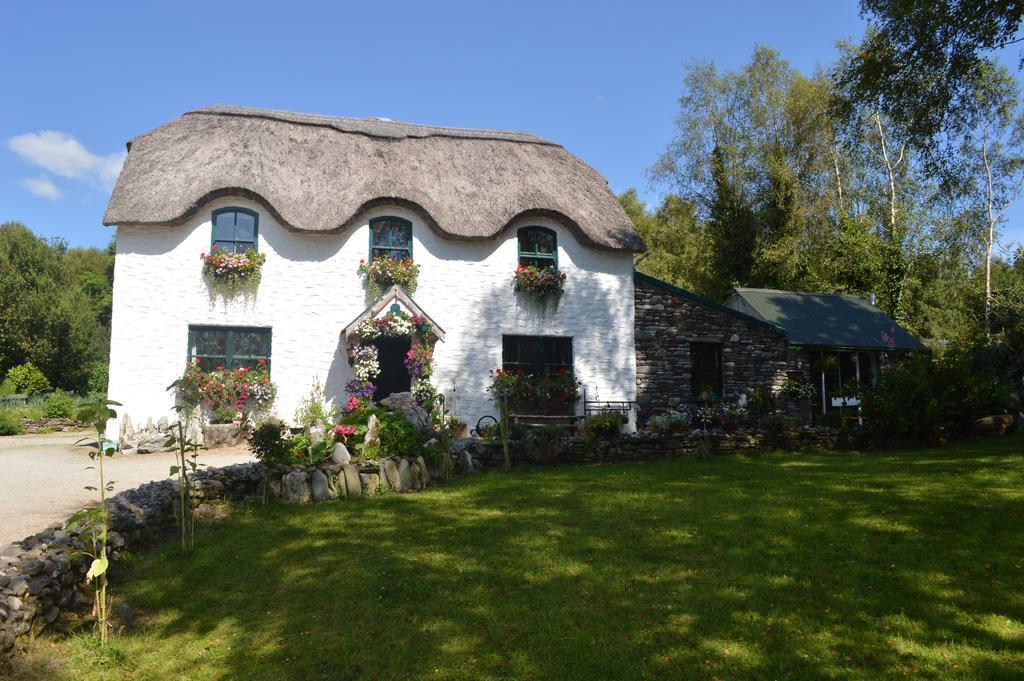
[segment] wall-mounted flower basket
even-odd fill
[[[375,299],[386,289],[394,284],[398,284],[410,293],[414,293],[419,270],[419,266],[415,264],[412,258],[394,259],[384,256],[374,257],[368,264],[365,260],[360,260],[358,271],[360,275],[366,278],[369,298]]]
[[[564,273],[550,267],[525,266],[519,265],[516,270],[513,279],[513,286],[515,291],[531,298],[542,301],[557,299],[563,293],[566,277]]]
[[[433,329],[426,317],[419,315],[409,315],[404,312],[390,312],[380,317],[363,319],[355,328],[356,335],[363,341],[372,341],[383,336],[390,337],[398,337],[411,336],[426,340]]]
[[[209,283],[219,289],[230,293],[240,289],[252,287],[258,285],[262,268],[267,256],[250,249],[242,253],[230,253],[223,251],[218,251],[215,244],[209,253],[200,254],[203,261],[203,274]]]

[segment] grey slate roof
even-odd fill
[[[751,314],[785,329],[790,344],[811,346],[878,349],[890,347],[882,338],[883,333],[892,336],[896,349],[917,350],[925,347],[918,339],[863,297],[849,294],[814,293],[765,289],[736,288],[728,304],[731,308]]]
[[[416,125],[374,118],[357,119],[228,106],[214,106],[189,112],[133,139],[104,216],[104,224],[169,226],[183,223],[214,198],[227,195],[247,197],[264,205],[286,229],[304,232],[340,232],[350,226],[368,209],[380,204],[399,205],[418,213],[430,228],[447,238],[474,240],[493,239],[514,220],[535,216],[551,217],[569,228],[581,241],[608,250],[643,251],[643,241],[602,175],[559,145],[528,133]]]

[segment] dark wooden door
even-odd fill
[[[411,391],[411,379],[404,364],[405,357],[411,347],[411,339],[407,337],[383,337],[373,342],[378,350],[378,359],[380,367],[380,373],[377,379],[374,400],[381,400],[394,393]]]

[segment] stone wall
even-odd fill
[[[608,439],[585,440],[580,438],[538,442],[528,438],[510,442],[510,457],[513,465],[532,464],[569,464],[610,463],[683,457],[693,455],[702,439],[710,442],[713,454],[725,454],[745,450],[772,449],[796,451],[806,448],[831,449],[845,449],[854,445],[833,428],[804,426],[777,433],[746,429],[731,433],[719,431],[666,434],[639,432]],[[504,462],[500,440],[475,440],[455,441],[452,451],[457,470],[470,472],[500,469]]]
[[[88,611],[92,604],[92,590],[84,582],[90,559],[83,556],[72,559],[68,557],[83,545],[77,533],[64,531],[63,524],[57,524],[19,542],[0,547],[0,658],[14,649],[18,639],[58,625],[67,614]],[[369,465],[331,463],[306,467],[275,467],[270,477],[270,495],[291,503],[306,503],[342,497],[352,498],[376,495],[382,491],[406,492],[422,489],[430,483],[430,474],[422,457],[412,459],[394,457]],[[169,479],[150,483],[120,493],[108,500],[109,521],[109,555],[114,564],[124,551],[141,549],[176,530],[177,481]],[[197,520],[212,519],[230,512],[230,504],[261,494],[264,475],[262,465],[249,463],[219,468],[202,469],[194,477],[192,498]]]
[[[712,342],[722,344],[723,390],[725,396],[747,395],[755,387],[776,389],[784,383],[787,366],[787,344],[784,334],[772,326],[690,293],[677,289],[645,275],[637,274],[634,285],[636,326],[635,343],[637,358],[637,400],[641,424],[650,416],[687,405],[691,398],[691,362],[689,348],[690,342]]]

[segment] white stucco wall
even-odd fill
[[[114,283],[109,396],[125,405],[119,410],[137,424],[171,414],[172,399],[165,389],[185,368],[189,324],[272,327],[272,378],[279,390],[274,412],[290,421],[298,402],[318,376],[330,396],[344,402],[344,383],[352,377],[340,331],[366,308],[365,289],[356,269],[369,250],[369,220],[388,214],[413,222],[413,257],[421,268],[414,300],[445,330],[447,340],[436,344],[434,384],[445,396],[458,417],[473,426],[481,415],[496,413],[487,393],[488,371],[501,366],[502,334],[572,336],[575,375],[583,381],[591,399],[635,400],[632,254],[584,247],[561,224],[536,218],[511,226],[497,240],[477,243],[440,238],[414,213],[397,207],[380,207],[363,215],[358,226],[339,234],[299,234],[282,229],[261,205],[246,200],[221,198],[210,203],[180,227],[118,227]],[[267,256],[257,294],[250,299],[212,297],[201,273],[200,254],[209,250],[212,210],[232,205],[259,213],[259,251]],[[515,295],[510,281],[517,262],[516,228],[528,224],[546,226],[558,233],[559,269],[567,274],[566,289],[556,310],[544,314]]]

